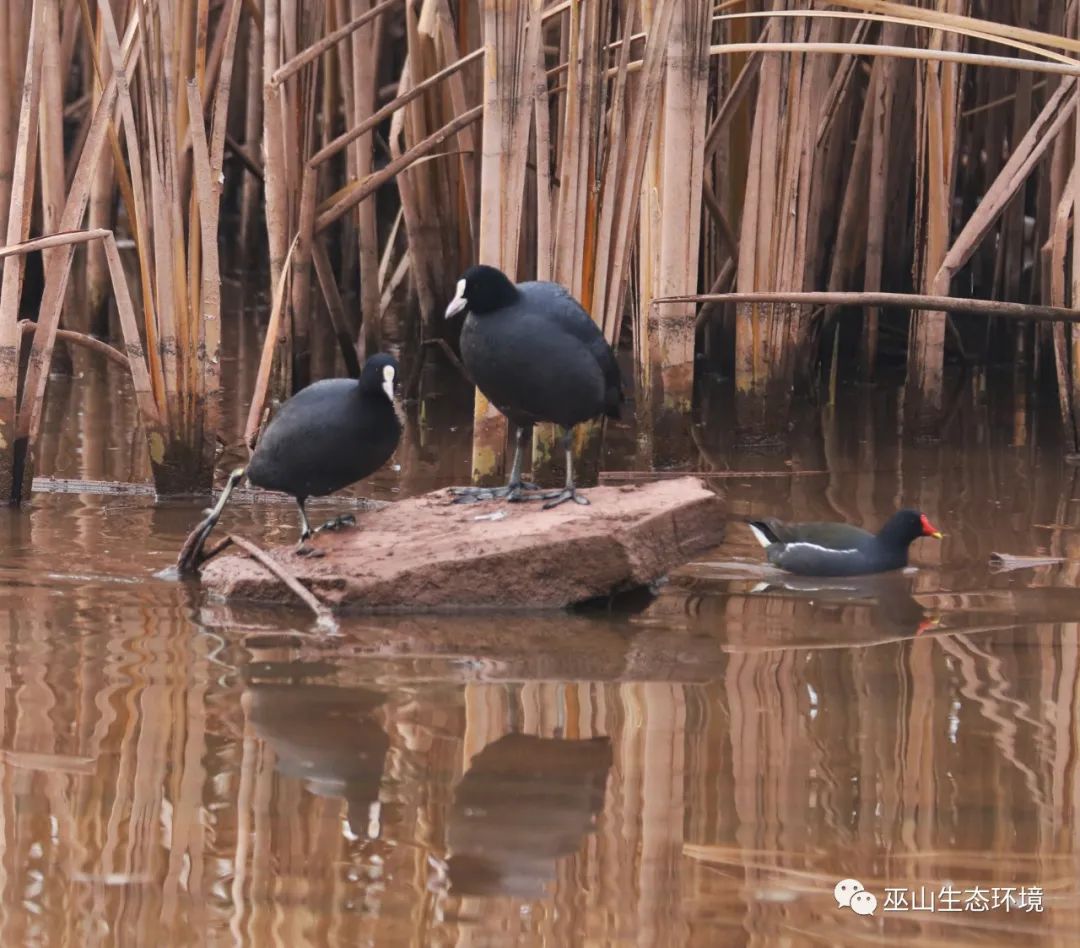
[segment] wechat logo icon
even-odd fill
[[[845,879],[838,882],[834,888],[834,896],[839,908],[849,908],[858,915],[872,915],[877,907],[877,899],[874,894],[866,891],[861,882],[855,879]]]

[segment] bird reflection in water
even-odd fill
[[[576,853],[595,826],[597,817],[603,807],[607,777],[612,761],[611,743],[606,737],[583,740],[550,739],[511,733],[490,744],[476,755],[456,788],[449,818],[448,839],[451,855],[448,863],[450,890],[461,895],[504,895],[528,899],[543,898],[547,884],[554,880],[559,859]]]
[[[758,594],[792,594],[835,606],[866,604],[873,609],[874,628],[884,633],[899,636],[916,636],[938,625],[940,617],[929,611],[912,596],[910,579],[901,572],[849,577],[805,577],[786,575],[758,584],[753,591]]]
[[[274,751],[277,771],[283,775],[302,780],[309,791],[317,796],[343,799],[347,801],[349,828],[357,836],[366,837],[371,805],[377,801],[389,745],[388,735],[372,713],[384,700],[384,695],[368,689],[311,683],[261,682],[249,684],[250,721],[255,732]]]

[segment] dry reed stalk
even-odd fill
[[[1080,39],[1072,37],[1021,28],[1006,22],[996,22],[988,18],[981,19],[943,9],[940,3],[925,7],[917,7],[892,0],[833,0],[834,5],[876,14],[899,17],[909,24],[933,27],[954,27],[966,30],[972,35],[997,38],[1004,42],[1019,42],[1076,53],[1080,52]],[[951,4],[961,8],[962,4]]]
[[[785,18],[844,20],[855,20],[868,26],[875,23],[883,25],[881,47],[885,49],[908,48],[896,42],[899,32],[888,28],[898,26],[931,26],[935,31],[982,40],[988,43],[1007,46],[1075,69],[1076,59],[1017,38],[1011,33],[1000,33],[981,28],[986,20],[968,19],[965,24],[946,18],[928,19],[924,16],[908,15],[891,15],[869,12],[844,12],[806,9],[802,10],[774,10],[765,12],[731,13],[715,17],[716,21],[767,18],[774,21]],[[844,56],[854,55],[864,44],[854,36],[843,43],[852,50]],[[1019,34],[1049,37],[1053,34],[1041,34],[1021,29]],[[758,49],[767,48],[758,42]],[[887,41],[890,36],[894,38],[892,42]]]
[[[109,273],[102,246],[95,244],[88,248],[86,263],[86,303],[88,328],[100,335],[107,335]],[[91,187],[88,223],[89,228],[111,228],[113,224],[115,177],[112,155],[105,154],[101,159]],[[95,45],[94,63],[100,63],[100,75],[95,75],[90,106],[95,109],[100,99],[103,84],[112,73],[112,61],[104,34],[104,18],[100,10],[97,15],[97,28],[92,41]],[[111,13],[115,19],[117,4],[112,0],[100,0],[99,6],[109,3]]]
[[[311,355],[311,244],[313,237],[315,195],[305,195],[306,158],[315,148],[315,123],[321,76],[320,70],[310,69],[297,74],[296,80],[283,88],[286,172],[290,202],[289,232],[299,234],[299,241],[293,260],[290,318],[292,348],[290,390],[278,394],[287,394],[310,383]],[[311,42],[319,25],[325,22],[325,3],[319,2],[298,7],[290,1],[282,7],[283,21],[284,55],[291,56]],[[299,191],[302,200],[295,200]]]
[[[999,276],[994,295],[1003,299],[1019,299],[1025,248],[1024,226],[1025,209],[1023,200],[1013,200],[1006,207],[999,232],[995,269]],[[1016,82],[1011,111],[1011,127],[1008,131],[1008,141],[1013,142],[1020,141],[1032,123],[1034,74],[1020,71],[1015,77]],[[1034,26],[1037,21],[1038,6],[1027,5],[1016,10],[1022,26]],[[1018,358],[1023,359],[1027,336],[1021,327],[1016,337]],[[1004,109],[998,113],[1004,115]]]
[[[281,327],[284,322],[287,294],[288,267],[297,242],[295,237],[283,261],[274,290],[269,318],[266,330],[266,341],[263,346],[256,380],[244,433],[244,439],[249,448],[253,448],[264,419],[271,385],[273,366],[277,349],[276,340],[280,340],[282,331]]]
[[[1066,200],[1071,194],[1072,214],[1072,246],[1071,259],[1070,306],[1075,309],[1080,307],[1080,231],[1077,223],[1080,219],[1080,116],[1074,108],[1072,145],[1073,161],[1073,171],[1066,184]],[[1074,451],[1080,448],[1080,375],[1080,329],[1071,327],[1071,373],[1072,379],[1071,404],[1072,426],[1076,433]],[[1069,18],[1073,36],[1080,36],[1080,5],[1074,5]],[[1062,221],[1063,232],[1067,225]]]
[[[269,83],[274,87],[281,85],[291,76],[326,53],[334,46],[351,37],[356,41],[356,33],[369,24],[382,14],[401,4],[404,0],[385,0],[372,6],[369,0],[353,0],[353,19],[336,29],[328,33],[283,64],[270,76]],[[370,45],[360,47],[360,52],[371,52],[371,35],[367,33],[364,37]],[[356,4],[365,4],[369,7],[357,13]],[[354,57],[358,51],[355,44],[353,50]]]
[[[483,50],[477,50],[455,60],[439,71],[426,78],[415,86],[411,86],[357,125],[335,138],[309,159],[309,163],[315,166],[321,166],[363,135],[367,134],[380,123],[391,116],[406,104],[442,82],[454,76],[464,67],[481,59],[483,55]]]
[[[933,293],[934,278],[947,253],[955,174],[959,80],[957,65],[949,62],[928,62],[919,68],[920,81],[917,87],[917,177],[916,212],[923,239],[916,245],[919,252],[916,262],[917,281],[929,292]],[[943,312],[926,312],[912,316],[909,340],[907,396],[905,400],[905,412],[915,432],[931,431],[940,420],[943,394],[946,316]],[[965,0],[938,0],[938,12],[953,13]],[[931,37],[934,51],[945,52],[944,45],[949,40],[936,32]]]
[[[1080,309],[970,298],[887,292],[777,291],[773,292],[737,292],[714,294],[699,294],[657,299],[652,302],[657,305],[692,302],[733,303],[785,303],[809,306],[854,306],[901,307],[915,310],[953,312],[1021,320],[1041,320],[1080,324]]]
[[[7,246],[19,243],[28,236],[36,162],[37,123],[41,90],[40,73],[44,47],[43,4],[36,0],[32,10],[18,128],[16,136],[7,224]],[[0,492],[10,492],[18,475],[13,442],[17,410],[20,340],[17,309],[21,290],[23,270],[23,255],[14,255],[4,260],[2,290],[0,294],[0,432],[4,433],[4,443],[0,448]]]
[[[220,373],[221,320],[220,277],[217,243],[220,212],[224,178],[224,156],[229,106],[242,4],[241,0],[229,0],[223,15],[224,27],[218,30],[223,39],[220,71],[214,94],[211,131],[209,143],[209,163],[205,170],[210,179],[199,190],[204,231],[204,271],[201,313],[203,320],[201,353],[204,360],[203,396],[206,400],[205,410],[208,416],[203,425],[215,434],[219,426],[221,378]]]
[[[464,259],[477,243],[479,202],[476,192],[478,181],[478,151],[473,128],[467,125],[460,133],[457,139],[459,158],[460,192],[457,203],[458,208],[468,227],[458,229],[459,259]],[[444,58],[452,65],[467,60],[473,55],[482,56],[483,49],[475,50],[473,54],[462,56],[453,21],[445,0],[438,0],[436,28],[431,31],[442,45]],[[455,68],[447,78],[450,107],[454,115],[466,112],[469,97],[463,73]]]
[[[869,94],[872,100],[871,145],[869,163],[869,188],[866,210],[867,225],[863,288],[867,292],[880,291],[885,252],[888,188],[897,61],[886,57],[875,64]],[[860,348],[860,367],[862,377],[867,380],[873,378],[878,349],[879,311],[871,306],[865,311]],[[883,30],[882,41],[887,45],[897,45],[903,38],[903,27],[890,22]]]
[[[1044,295],[1052,306],[1066,305],[1066,258],[1070,220],[1074,207],[1076,180],[1080,163],[1074,159],[1067,181],[1061,182],[1056,178],[1052,183],[1051,202],[1055,210],[1049,241],[1049,277]],[[1067,448],[1072,454],[1078,451],[1078,437],[1073,378],[1070,368],[1070,347],[1066,340],[1065,324],[1055,323],[1052,334],[1055,370],[1058,385],[1059,407]],[[1054,168],[1059,176],[1065,163],[1066,143],[1063,136],[1056,142]]]
[[[281,57],[282,28],[280,0],[267,0],[263,5],[263,131],[265,216],[269,247],[270,281],[275,288],[280,282],[291,233],[285,146],[285,119],[284,87],[274,87],[267,81],[280,65]],[[268,336],[268,345],[272,343],[278,355],[274,380],[274,391],[284,397],[291,389],[292,341],[290,319],[280,320],[278,331],[273,339]]]
[[[447,139],[458,134],[464,128],[476,122],[483,116],[483,106],[476,106],[451,121],[400,155],[363,181],[351,183],[321,204],[315,226],[317,232],[325,229],[345,215],[350,209],[369,197],[384,184],[443,144]]]
[[[361,361],[355,341],[355,336],[351,329],[326,251],[321,242],[316,242],[311,250],[317,277],[338,342],[347,374],[351,377],[358,377],[361,371]]]
[[[3,47],[4,55],[0,56],[0,233],[6,234],[8,209],[10,200],[15,143],[15,130],[13,94],[18,85],[15,57],[9,55],[10,38],[9,4],[0,4],[0,43]]]
[[[39,158],[40,202],[43,233],[50,233],[60,229],[59,222],[64,203],[65,181],[63,131],[63,94],[60,69],[60,9],[58,0],[52,0],[44,6],[43,28],[45,33],[42,66],[42,82],[39,124]],[[57,251],[50,251],[43,256],[46,270]]]
[[[365,356],[381,350],[381,321],[378,271],[379,261],[378,231],[375,200],[368,200],[358,206],[356,223],[358,263],[360,287],[360,318],[356,339],[362,333]],[[380,14],[388,8],[387,3],[372,5],[369,0],[352,0],[353,23],[363,20],[369,24],[352,33],[352,119],[357,125],[370,118],[375,109],[379,60],[376,52],[379,47],[377,40],[381,23]],[[374,171],[374,131],[359,137],[350,147],[350,168],[359,181]],[[356,351],[351,346],[342,352]]]
[[[711,47],[711,55],[729,55],[742,52],[785,53],[810,53],[843,56],[858,55],[874,57],[885,56],[951,65],[974,65],[1014,70],[1021,70],[1060,76],[1080,76],[1080,63],[1048,61],[992,55],[966,53],[930,48],[864,44],[815,42],[765,43],[733,44]]]
[[[161,406],[156,402],[154,389],[138,329],[138,325],[126,277],[114,236],[111,232],[106,232],[103,238],[104,250],[116,300],[119,320],[132,381],[143,424],[149,428],[148,434],[152,458],[154,454],[154,438],[164,438],[164,419]]]
[[[533,109],[533,99],[540,54],[541,0],[521,0],[507,5],[485,0],[482,4],[485,79],[483,93],[483,132],[484,152],[481,170],[478,261],[494,265],[516,280],[524,207],[524,184]],[[506,418],[477,389],[473,411],[472,482],[485,483],[500,479],[503,473],[507,429]]]
[[[662,462],[685,454],[680,421],[689,420],[694,378],[695,330],[695,306],[667,307],[662,314],[651,305],[654,298],[696,292],[698,285],[700,234],[706,134],[705,119],[708,86],[711,15],[707,5],[679,4],[673,17],[667,49],[661,105],[653,130],[642,190],[639,232],[641,265],[639,303],[644,325],[639,324],[637,336],[641,341],[639,400],[652,420],[654,453],[661,446],[656,437],[661,426],[679,443],[665,445],[654,462]]]
[[[1043,249],[1044,258],[1042,295],[1052,306],[1066,306],[1070,298],[1067,272],[1069,233],[1077,212],[1076,203],[1080,163],[1076,149],[1077,137],[1080,133],[1080,123],[1073,119],[1073,136],[1059,135],[1055,141],[1049,183],[1048,204],[1053,213],[1046,245]],[[1080,390],[1080,372],[1076,371],[1080,333],[1074,328],[1066,329],[1065,324],[1055,324],[1051,333],[1060,413],[1067,451],[1074,454],[1080,449],[1080,427],[1077,416],[1077,397]],[[1080,32],[1080,6],[1073,2],[1063,17],[1063,27],[1073,33]],[[1074,306],[1077,296],[1074,284],[1071,298]]]
[[[262,102],[262,37],[254,21],[249,18],[246,22],[246,65],[244,107],[244,146],[249,154],[258,154],[261,150],[260,132],[263,123]],[[240,244],[246,250],[251,247],[261,182],[251,173],[244,176],[241,193]]]

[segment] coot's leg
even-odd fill
[[[513,462],[507,486],[496,488],[470,487],[451,488],[450,492],[455,496],[454,503],[472,503],[485,500],[506,499],[512,502],[534,499],[526,496],[523,492],[539,490],[538,486],[521,480],[521,471],[525,449],[532,436],[532,425],[518,426]]]
[[[542,509],[549,509],[569,501],[588,506],[589,501],[583,496],[577,494],[574,483],[572,466],[573,462],[572,450],[573,428],[564,429],[563,443],[566,459],[566,483],[563,491],[545,495],[547,499]]]
[[[532,441],[533,425],[524,425],[519,427],[511,472],[505,495],[508,501],[513,502],[527,501],[538,498],[526,496],[524,492],[529,491],[539,491],[539,486],[533,483],[523,481],[520,474],[527,445]]]
[[[298,546],[298,551],[303,545],[313,534],[305,509],[306,497],[296,497],[295,499],[299,513],[301,529]]]

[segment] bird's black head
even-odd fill
[[[912,509],[903,509],[894,514],[879,531],[878,537],[891,543],[905,547],[920,537],[932,537],[939,540],[943,536],[922,512]]]
[[[486,265],[475,265],[466,270],[457,284],[455,296],[448,306],[445,314],[448,319],[466,309],[478,315],[483,315],[513,304],[518,299],[518,292],[513,282],[499,269]]]
[[[387,353],[377,353],[366,360],[358,381],[362,393],[369,394],[383,394],[392,404],[394,401],[394,383],[398,373],[398,364],[394,357]]]

